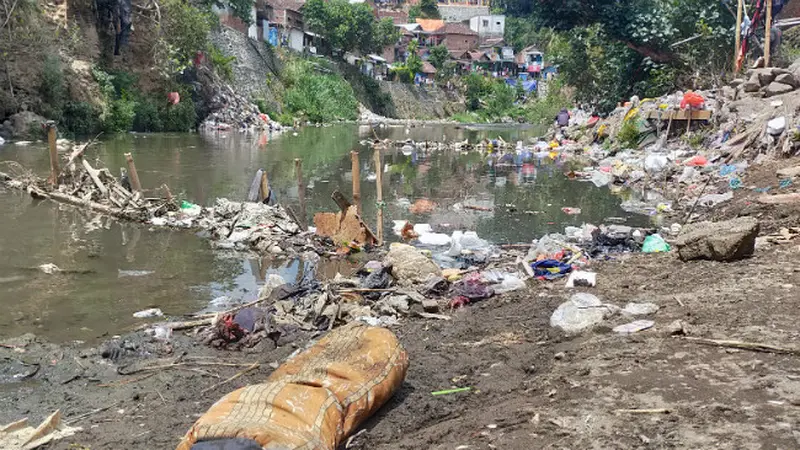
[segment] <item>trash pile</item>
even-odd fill
[[[310,250],[322,253],[327,251],[330,243],[303,230],[295,219],[281,206],[250,202],[235,202],[219,198],[213,207],[203,207],[184,201],[179,204],[165,184],[158,190],[164,197],[145,196],[140,189],[131,188],[131,180],[138,184],[138,178],[126,172],[118,179],[105,168],[95,169],[82,155],[88,144],[75,147],[58,175],[56,182],[40,178],[13,162],[2,163],[6,171],[0,171],[0,182],[9,187],[26,191],[35,198],[49,199],[124,220],[149,224],[156,227],[184,228],[199,231],[211,239],[216,248],[255,252],[261,254],[299,253]]]
[[[270,206],[262,203],[244,202],[236,202],[223,198],[219,198],[212,207],[203,207],[184,201],[178,211],[171,211],[162,216],[152,217],[149,221],[153,226],[198,229],[204,231],[212,241],[215,248],[228,250],[251,251],[261,254],[282,254],[290,251],[299,252],[306,250],[314,250],[323,244],[321,240],[313,240],[311,233],[303,233],[297,222],[279,205]]]

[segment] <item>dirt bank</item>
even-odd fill
[[[359,449],[400,449],[659,448],[793,448],[800,444],[795,425],[800,418],[800,363],[795,355],[766,353],[702,345],[690,338],[736,339],[792,348],[797,337],[795,303],[800,287],[800,266],[796,266],[800,240],[779,245],[760,244],[753,258],[735,263],[680,262],[672,255],[637,254],[620,256],[592,265],[600,280],[597,288],[580,288],[620,307],[633,300],[659,304],[655,328],[625,337],[612,332],[611,327],[630,320],[617,315],[585,334],[573,338],[551,328],[548,321],[554,309],[571,295],[561,281],[532,283],[529,288],[452,311],[452,321],[408,319],[395,329],[410,353],[411,367],[403,390],[369,422],[354,444]],[[83,431],[48,448],[172,448],[191,423],[219,397],[237,387],[264,379],[282,360],[314,336],[307,335],[277,348],[267,344],[248,352],[216,351],[177,334],[169,345],[134,334],[95,349],[43,343],[28,336],[3,342],[1,349],[0,424],[27,416],[37,421],[58,408]],[[473,387],[472,392],[433,397],[430,392],[453,387]],[[765,230],[774,229],[775,205],[761,211]],[[261,366],[224,385],[212,387],[257,361]],[[681,320],[688,336],[672,335],[677,320]],[[141,368],[167,366],[152,371]]]

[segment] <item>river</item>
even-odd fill
[[[142,321],[131,316],[138,310],[159,306],[167,315],[180,315],[207,308],[210,301],[221,296],[252,300],[265,276],[273,272],[293,281],[304,263],[294,260],[267,258],[253,259],[213,251],[207,241],[187,231],[152,231],[143,226],[121,223],[51,202],[35,201],[22,192],[0,190],[0,255],[0,306],[6,313],[0,316],[0,336],[15,336],[29,331],[55,341],[76,340],[90,341],[129,330]],[[376,213],[373,152],[358,142],[372,137],[421,140],[471,140],[502,138],[511,142],[534,137],[540,129],[521,127],[463,127],[435,125],[408,128],[404,126],[373,129],[355,125],[337,125],[278,135],[124,134],[100,140],[85,155],[89,161],[98,160],[116,174],[125,164],[124,153],[132,151],[143,187],[153,189],[167,183],[175,195],[197,204],[210,205],[219,197],[243,200],[257,168],[265,168],[279,201],[299,211],[298,189],[294,171],[294,158],[302,159],[309,222],[314,212],[337,210],[330,197],[335,189],[351,196],[351,150],[359,151],[363,216],[372,224]],[[474,231],[494,243],[528,242],[546,233],[563,231],[565,226],[598,223],[613,215],[641,225],[646,219],[620,210],[621,196],[588,183],[568,180],[564,163],[531,163],[517,169],[493,169],[479,153],[442,152],[405,154],[398,148],[384,153],[383,195],[386,203],[385,226],[389,235],[394,219]],[[0,148],[0,161],[16,161],[39,174],[46,175],[50,164],[45,146],[39,143],[28,146],[6,145]],[[425,197],[437,204],[430,214],[411,215],[407,205]],[[46,275],[34,268],[47,262],[77,273]],[[353,265],[346,262],[322,265],[320,276],[330,276]],[[493,212],[459,210],[464,204],[491,207]],[[581,215],[565,215],[560,209],[565,206],[582,208]]]

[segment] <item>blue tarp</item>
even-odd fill
[[[524,90],[529,93],[537,90],[537,82],[534,80],[530,80],[526,81],[522,81],[522,85]],[[520,80],[508,78],[506,81],[510,86],[515,87],[518,81]]]

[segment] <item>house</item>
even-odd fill
[[[256,18],[257,14],[255,5],[253,5],[251,9],[250,20],[252,25],[248,25],[238,17],[234,15],[233,11],[228,7],[219,7],[215,5],[212,5],[212,10],[217,16],[219,18],[220,24],[227,26],[247,35],[251,38],[256,39],[259,37]]]
[[[505,15],[479,15],[481,16],[476,16],[469,19],[469,28],[478,33],[478,35],[482,37],[493,36],[503,36],[505,29]]]
[[[265,9],[268,15],[268,22],[278,29],[278,37],[279,45],[287,47],[298,52],[302,52],[304,48],[304,44],[307,40],[304,30],[304,23],[302,11],[304,0],[264,0],[266,5]]]
[[[429,62],[425,61],[423,64],[421,71],[416,77],[416,81],[424,82],[431,85],[435,77],[437,71],[435,67]]]
[[[448,22],[461,22],[470,20],[472,17],[490,14],[490,0],[438,0],[437,4],[441,17]]]
[[[441,36],[440,42],[447,48],[451,55],[457,57],[467,51],[476,48],[478,43],[478,34],[465,25],[458,23],[447,23],[436,32]]]
[[[544,54],[533,46],[529,46],[518,53],[515,58],[518,71],[526,73],[533,78],[538,78],[540,75],[544,67]]]

